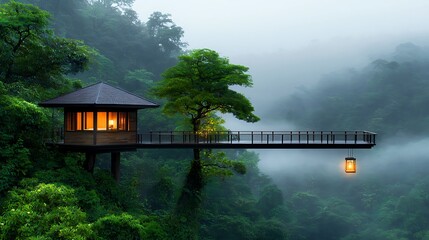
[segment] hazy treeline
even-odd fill
[[[316,86],[309,87],[288,97],[280,110],[282,116],[309,129],[321,129],[338,130],[349,129],[353,130],[368,129],[378,133],[385,139],[400,134],[423,136],[427,134],[429,129],[425,121],[429,118],[429,111],[426,106],[429,99],[427,93],[429,86],[427,80],[429,76],[429,53],[425,48],[417,46],[411,43],[406,43],[398,46],[389,59],[378,59],[362,69],[349,69],[324,75]]]

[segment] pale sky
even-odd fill
[[[358,41],[375,39],[383,37],[418,36],[428,31],[429,25],[429,1],[425,0],[263,0],[182,0],[178,1],[170,0],[136,0],[134,6],[141,19],[145,22],[151,12],[158,11],[171,14],[174,22],[185,30],[185,40],[190,44],[189,48],[211,48],[227,55],[233,55],[239,53],[271,52],[279,49],[290,50],[304,47],[315,42],[324,42],[339,39],[348,39],[352,41]]]
[[[427,47],[429,42],[429,0],[263,0],[135,0],[134,8],[142,21],[146,21],[152,12],[157,11],[170,14],[174,22],[185,30],[184,41],[189,43],[188,49],[209,48],[217,51],[223,56],[230,58],[232,63],[248,66],[254,82],[254,87],[241,90],[255,106],[256,112],[263,119],[260,124],[271,126],[275,123],[265,123],[273,113],[273,108],[284,100],[287,95],[314,85],[323,74],[348,68],[361,68],[376,59],[386,57],[394,51],[396,46],[402,43],[410,42]],[[260,125],[250,126],[238,122],[235,126],[243,129],[260,128]],[[279,125],[288,125],[285,121]],[[230,120],[228,124],[236,124]]]

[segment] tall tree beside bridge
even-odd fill
[[[185,117],[192,127],[192,131],[197,135],[206,126],[215,119],[216,113],[232,113],[236,118],[249,122],[255,122],[260,119],[253,113],[254,109],[250,101],[242,94],[231,89],[232,86],[239,86],[248,87],[252,86],[251,76],[247,74],[248,68],[244,66],[231,64],[227,58],[220,57],[218,53],[209,49],[198,49],[179,57],[179,62],[173,67],[164,72],[163,79],[155,89],[156,95],[167,100],[163,108],[164,113],[171,115],[179,114]],[[183,189],[178,201],[176,213],[180,216],[185,216],[191,221],[196,219],[201,201],[201,192],[204,186],[205,181],[203,171],[204,165],[201,159],[201,149],[194,149],[194,158]]]

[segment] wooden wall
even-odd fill
[[[135,144],[137,139],[137,132],[133,132],[111,131],[96,131],[96,145],[117,144]],[[75,131],[73,132],[65,132],[64,137],[64,144],[90,145],[94,145],[94,131]]]
[[[65,131],[64,136],[64,143],[67,144],[76,144],[89,145],[93,145],[94,143],[94,135],[93,131]]]
[[[134,144],[136,143],[137,133],[135,132],[117,132],[113,131],[111,132],[105,131],[107,132],[98,131],[97,134],[96,141],[97,145],[112,144]]]

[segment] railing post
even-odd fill
[[[320,142],[323,143],[323,131],[320,132],[321,137]]]
[[[309,139],[308,132],[307,130],[306,135],[307,144],[309,144]]]
[[[267,134],[267,144],[269,144],[269,134]]]
[[[240,131],[238,131],[238,142],[240,142]]]
[[[252,145],[254,141],[254,135],[252,130],[251,132],[251,141]]]
[[[301,138],[301,134],[299,130],[298,132],[298,143],[300,143]]]
[[[355,137],[354,135],[355,144],[357,144],[357,137],[358,133],[359,132],[355,131]]]
[[[293,133],[294,132],[290,131],[290,143],[292,143],[293,139]]]
[[[345,136],[345,138],[344,139],[346,140],[344,140],[346,145],[347,143],[347,131],[344,132]]]
[[[284,142],[284,134],[282,132],[281,137],[281,144],[285,143]]]

